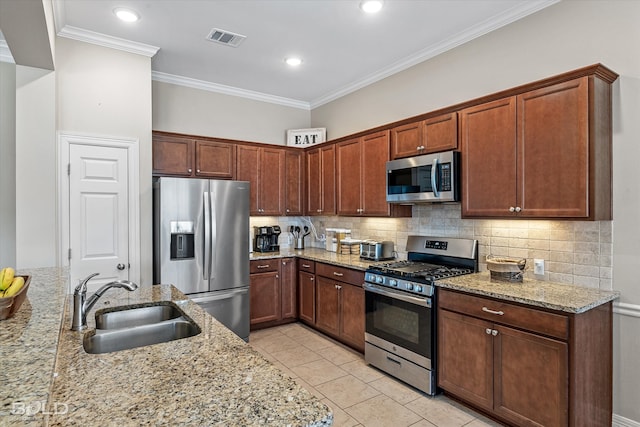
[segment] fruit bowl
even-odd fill
[[[25,283],[18,293],[10,297],[0,298],[0,320],[4,320],[13,316],[21,306],[23,302],[26,297],[27,293],[30,283],[31,276],[27,275],[22,275],[25,281]]]

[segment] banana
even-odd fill
[[[19,276],[18,276],[13,279],[13,280],[11,284],[4,292],[3,298],[4,297],[10,297],[18,293],[22,287],[23,287],[25,282],[23,277]]]
[[[5,290],[11,285],[14,278],[15,271],[12,267],[7,267],[0,270],[0,291],[4,291]]]

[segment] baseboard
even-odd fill
[[[612,421],[612,427],[640,427],[640,422],[635,421],[621,416],[616,414],[613,414]]]

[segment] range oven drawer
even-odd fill
[[[430,395],[434,395],[436,390],[434,375],[433,371],[420,366],[369,343],[365,341],[365,361],[414,387]]]

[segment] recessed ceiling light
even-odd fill
[[[113,10],[114,14],[121,20],[125,22],[135,22],[139,20],[140,19],[140,15],[135,11],[130,9],[124,8],[117,8]]]
[[[380,11],[383,5],[383,1],[381,0],[365,0],[360,3],[360,7],[364,12],[369,13],[376,13]]]
[[[295,67],[301,65],[302,61],[303,60],[297,57],[288,57],[290,58],[286,58],[285,61],[288,65]]]

